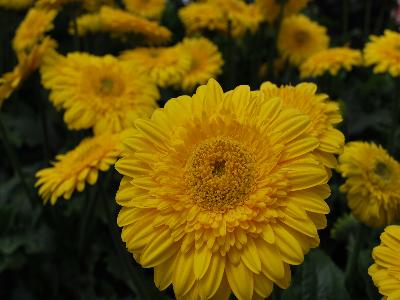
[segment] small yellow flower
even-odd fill
[[[65,57],[55,53],[47,56],[41,68],[42,82],[45,87],[51,90],[50,99],[57,108],[65,109],[64,120],[70,129],[83,129],[92,127],[96,135],[105,132],[118,132],[130,126],[139,117],[144,117],[150,115],[156,106],[156,100],[160,97],[156,85],[145,75],[130,64],[118,61],[115,57],[108,55],[103,57],[99,57],[83,53],[70,53]]]
[[[163,109],[156,110],[150,119],[138,120],[123,142],[126,148],[115,168],[124,176],[115,200],[122,206],[117,222],[122,229],[122,239],[136,260],[145,268],[154,268],[154,282],[161,291],[172,285],[177,299],[210,299],[227,300],[232,292],[240,300],[262,299],[270,296],[274,284],[282,288],[288,288],[291,279],[290,265],[298,265],[303,262],[304,254],[319,244],[318,230],[325,226],[329,207],[324,201],[330,194],[327,171],[311,153],[319,145],[318,140],[305,133],[310,119],[296,110],[284,107],[278,97],[265,102],[262,92],[251,93],[249,86],[239,86],[235,90],[224,93],[216,80],[210,80],[206,86],[200,86],[192,97],[184,96],[169,100]]]
[[[352,142],[345,145],[344,152],[339,158],[339,164],[338,169],[342,176],[346,178],[346,182],[341,186],[340,190],[347,194],[348,204],[354,216],[366,224],[373,227],[379,227],[391,224],[400,218],[400,192],[398,187],[400,186],[400,164],[387,153],[385,149],[373,143],[361,142]]]
[[[191,66],[191,55],[179,45],[172,47],[148,48],[137,48],[123,52],[120,57],[121,60],[134,64],[138,68],[143,69],[158,86],[163,87],[180,84]]]
[[[316,77],[321,76],[326,73],[330,73],[332,76],[336,76],[340,69],[344,69],[350,72],[353,66],[358,66],[362,64],[362,55],[360,51],[356,50],[346,47],[339,47],[337,48],[332,48],[325,50],[323,50],[311,56],[303,62],[300,66],[300,72],[302,78],[309,77]]]
[[[212,42],[205,38],[185,38],[181,44],[182,50],[183,51],[189,54],[191,63],[189,68],[183,77],[180,86],[185,90],[193,90],[197,85],[206,83],[210,78],[214,78],[221,73],[224,62],[222,56],[217,47]]]
[[[7,8],[7,9],[20,10],[28,8],[34,3],[34,0],[0,0],[0,7]]]
[[[29,53],[22,52],[18,54],[18,65],[14,67],[12,71],[4,74],[0,79],[0,106],[10,96],[12,92],[19,88],[20,84],[34,71],[41,65],[43,58],[49,51],[54,50],[57,45],[55,41],[47,37],[46,36],[41,43],[34,46]]]
[[[379,288],[379,292],[385,297],[381,299],[391,299],[395,300],[400,298],[400,276],[399,272],[400,268],[400,256],[398,251],[400,248],[400,226],[396,225],[385,227],[385,231],[381,235],[381,244],[373,249],[372,256],[375,263],[368,269],[368,273],[372,277],[374,284]]]
[[[172,33],[166,28],[153,21],[150,21],[144,18],[122,10],[105,6],[100,9],[100,17],[105,31],[117,34],[133,34],[138,36],[146,42],[153,44],[161,44],[170,40]]]
[[[291,64],[296,65],[300,65],[305,59],[318,52],[327,49],[329,44],[329,36],[327,35],[326,28],[311,20],[307,17],[303,15],[294,15],[283,20],[278,37],[278,49],[281,55],[284,59],[288,59]]]
[[[139,0],[123,0],[123,2],[127,10],[133,13],[146,18],[153,19],[157,20],[160,19],[163,13],[165,8],[166,2],[165,0],[145,0],[147,1]]]
[[[76,190],[80,192],[84,190],[86,183],[93,185],[96,183],[99,171],[106,171],[114,164],[121,152],[120,134],[106,134],[97,136],[86,138],[80,142],[80,144],[70,151],[65,154],[56,155],[56,161],[52,163],[52,167],[46,168],[41,170],[36,173],[37,180],[35,187],[39,187],[39,194],[43,199],[45,204],[49,201],[54,205],[60,196],[67,200],[71,198],[72,194]]]
[[[44,37],[45,33],[53,28],[53,20],[57,14],[57,10],[46,10],[42,9],[32,8],[28,12],[24,19],[20,24],[16,31],[15,36],[12,42],[14,50],[18,53],[19,52],[28,51],[39,42]]]
[[[374,73],[383,73],[388,72],[391,76],[395,77],[400,76],[400,34],[396,32],[389,30],[385,30],[384,35],[379,37],[374,35],[370,37],[371,41],[365,46],[364,52],[364,56],[365,62],[367,66],[375,65],[373,69]]]
[[[255,2],[257,6],[259,6],[262,13],[265,21],[269,23],[273,23],[278,17],[280,13],[281,6],[278,0],[256,0]],[[299,13],[303,8],[307,6],[307,5],[310,0],[290,0],[285,2],[283,16],[286,17]]]
[[[307,133],[318,139],[320,144],[313,152],[316,157],[325,165],[330,168],[336,167],[336,159],[334,155],[342,153],[344,142],[344,135],[334,126],[342,121],[342,117],[340,112],[338,103],[329,100],[328,95],[324,94],[317,94],[317,86],[312,83],[301,83],[295,86],[283,86],[279,87],[271,82],[266,82],[261,85],[260,90],[264,95],[266,100],[276,97],[282,98],[282,104],[287,107],[297,109],[309,117],[311,122],[307,129]]]

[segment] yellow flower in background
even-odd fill
[[[83,0],[83,1],[82,5],[84,9],[90,12],[96,12],[104,5],[115,6],[115,0]]]
[[[218,31],[226,34],[230,34],[235,37],[240,37],[248,30],[254,33],[258,28],[259,24],[263,21],[263,16],[259,7],[253,4],[248,4],[239,0],[210,0],[204,3],[191,3],[179,10],[179,15],[186,28],[187,33],[190,34],[205,30]]]
[[[266,100],[278,97],[282,99],[283,105],[289,108],[293,108],[298,110],[309,117],[311,122],[307,129],[307,133],[318,139],[320,144],[313,152],[316,157],[325,165],[330,168],[336,167],[336,159],[334,154],[342,154],[344,142],[344,135],[334,126],[342,121],[342,117],[340,112],[338,103],[329,100],[328,94],[317,94],[317,86],[312,83],[301,83],[295,86],[278,86],[270,82],[266,82],[261,85],[260,90],[264,95]]]
[[[28,8],[34,3],[34,0],[0,0],[0,7],[7,8],[7,9],[20,10]]]
[[[303,15],[294,15],[283,20],[278,36],[277,46],[280,53],[284,59],[288,59],[291,64],[295,65],[299,65],[307,58],[320,51],[327,49],[329,44],[329,36],[327,35],[326,28],[311,20],[307,17]]]
[[[339,164],[338,169],[342,176],[346,178],[346,182],[340,187],[340,191],[347,194],[347,198],[348,204],[354,216],[366,224],[373,227],[380,227],[391,224],[400,218],[400,164],[388,154],[386,150],[379,146],[373,143],[361,142],[351,142],[345,145],[344,152],[339,158]]]
[[[84,14],[80,16],[76,19],[77,31],[79,36],[84,36],[88,34],[100,32],[104,30],[104,27],[101,21],[101,19],[100,14],[96,13],[92,13],[94,14]],[[69,33],[72,35],[75,33],[74,24],[70,23]]]
[[[118,216],[118,223],[122,230],[122,239],[136,260],[145,268],[154,268],[154,282],[161,291],[172,285],[177,299],[228,299],[231,290],[238,299],[260,299],[269,296],[275,284],[282,288],[288,288],[291,279],[290,265],[300,265],[310,248],[319,246],[319,239],[317,230],[325,226],[329,207],[324,201],[330,194],[327,171],[313,156],[312,152],[319,144],[318,140],[306,134],[309,118],[296,110],[283,107],[279,98],[264,102],[262,93],[251,93],[248,86],[241,86],[224,94],[218,83],[211,79],[206,86],[200,86],[192,97],[184,96],[169,100],[163,109],[156,110],[150,119],[139,120],[123,141],[125,149],[120,160],[116,164],[116,168],[123,176],[116,200],[122,208]]]
[[[162,26],[157,23],[125,11],[119,9],[113,8],[107,6],[103,6],[100,10],[100,18],[105,30],[112,33],[119,34],[125,34],[129,33],[137,35],[146,42],[153,44],[161,44],[166,42],[170,40],[172,34],[167,28]]]
[[[360,51],[356,50],[346,47],[339,47],[337,48],[332,48],[325,50],[323,50],[311,56],[303,62],[300,66],[300,72],[302,78],[309,77],[316,77],[321,76],[326,73],[330,73],[332,76],[336,76],[340,69],[343,69],[347,71],[351,71],[353,66],[360,66],[362,63],[362,55]]]
[[[179,9],[178,13],[179,17],[184,25],[188,35],[191,35],[197,32],[204,30],[216,31],[226,33],[228,30],[228,25],[226,20],[226,16],[225,12],[220,9],[216,8],[214,4],[208,3],[199,2],[195,2]]]
[[[398,251],[400,248],[400,226],[396,225],[385,227],[385,231],[381,235],[381,244],[373,249],[372,256],[375,263],[368,269],[368,273],[372,277],[374,284],[378,287],[379,291],[384,297],[383,299],[395,300],[400,298],[400,276],[399,272],[400,268],[400,256]]]
[[[13,47],[16,52],[29,51],[36,44],[42,40],[46,32],[53,29],[53,20],[57,14],[57,10],[45,10],[33,8],[28,11],[28,12],[24,19],[20,24],[16,31],[13,41],[12,40]]]
[[[41,43],[33,47],[29,53],[22,52],[18,53],[18,65],[14,67],[12,71],[5,73],[0,79],[0,107],[4,101],[9,98],[13,91],[19,88],[19,87],[24,80],[41,65],[43,58],[49,51],[54,50],[57,45],[55,41],[50,38],[46,37]]]
[[[189,54],[191,62],[189,69],[185,74],[180,85],[185,90],[190,91],[194,89],[197,85],[206,83],[210,78],[214,78],[221,73],[224,62],[221,54],[218,49],[219,48],[206,38],[185,38],[181,44],[181,49],[185,52]]]
[[[124,6],[125,4],[126,9],[132,13],[139,15],[146,18],[152,19],[156,19],[156,20],[160,19],[163,13],[165,8],[166,2],[165,0],[145,0],[147,1],[139,0],[123,0]]]
[[[121,147],[120,134],[104,134],[97,136],[83,139],[74,149],[64,154],[56,155],[56,162],[52,162],[52,167],[46,168],[41,170],[36,173],[37,180],[35,187],[39,187],[39,194],[43,199],[45,203],[49,202],[54,205],[59,197],[62,197],[68,201],[76,190],[80,192],[84,190],[86,184],[94,185],[97,180],[99,171],[106,171],[115,163],[121,152]]]
[[[376,36],[372,35],[370,38],[371,41],[365,46],[364,52],[364,56],[365,62],[367,66],[375,65],[373,69],[374,73],[384,73],[388,72],[390,75],[395,77],[400,76],[400,33],[389,30],[385,30],[384,35],[382,36]]]
[[[256,0],[255,2],[264,16],[264,20],[269,23],[273,23],[278,17],[280,13],[281,6],[278,0]],[[302,9],[306,7],[310,0],[289,0],[285,2],[283,13],[283,16],[286,17],[299,13]]]
[[[191,66],[191,55],[179,45],[172,47],[148,48],[137,48],[123,52],[120,56],[121,60],[134,64],[138,68],[143,69],[145,73],[149,75],[154,82],[161,87],[165,87],[180,84]]]
[[[69,53],[66,57],[55,54],[47,56],[41,68],[42,82],[45,87],[51,90],[50,99],[57,108],[65,110],[64,120],[69,129],[83,129],[92,127],[96,135],[106,132],[118,132],[132,125],[137,118],[149,116],[156,106],[156,100],[160,97],[156,85],[145,75],[129,64],[118,61],[115,57],[108,55],[103,57],[99,57],[83,53]]]

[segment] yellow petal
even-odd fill
[[[254,282],[253,273],[242,263],[235,265],[228,263],[226,266],[226,273],[229,284],[235,296],[240,300],[248,300],[252,298],[254,286]]]

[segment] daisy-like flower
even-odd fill
[[[217,47],[212,42],[205,38],[185,38],[181,44],[183,51],[189,54],[191,62],[188,70],[183,77],[180,86],[185,90],[192,91],[197,85],[206,83],[208,79],[216,77],[217,75],[221,73],[224,62],[222,56]]]
[[[33,8],[29,10],[29,11],[22,22],[20,24],[16,31],[15,36],[12,42],[14,50],[18,53],[24,51],[28,51],[39,42],[43,38],[45,33],[53,28],[53,20],[57,14],[57,10],[48,10]]]
[[[312,83],[301,83],[295,86],[283,86],[279,87],[271,82],[266,82],[261,85],[260,90],[264,94],[266,99],[277,97],[281,98],[284,106],[298,110],[309,117],[311,122],[307,129],[307,133],[319,140],[319,146],[313,152],[316,157],[325,165],[330,168],[336,167],[336,159],[334,155],[342,153],[344,142],[344,135],[334,126],[342,121],[342,117],[340,112],[338,103],[329,100],[328,94],[317,94],[317,86]]]
[[[18,65],[14,67],[12,71],[5,73],[0,79],[0,106],[12,93],[14,91],[19,88],[19,87],[24,80],[41,65],[43,58],[49,51],[54,50],[57,44],[55,41],[50,38],[46,37],[43,41],[32,48],[30,52],[22,52],[18,53]]]
[[[34,0],[0,0],[0,7],[7,8],[7,9],[20,10],[28,8],[33,4]]]
[[[384,35],[382,36],[371,36],[370,39],[371,40],[366,46],[364,50],[364,54],[365,64],[368,66],[375,65],[373,69],[374,73],[383,73],[388,72],[391,76],[395,77],[400,76],[400,33],[389,30],[385,30]]]
[[[264,20],[269,23],[273,23],[279,16],[281,7],[279,1],[275,0],[256,0],[255,3],[260,9],[264,17]],[[299,13],[303,8],[307,6],[309,0],[290,0],[285,2],[283,16],[286,17]]]
[[[311,20],[307,17],[303,15],[296,15],[284,19],[281,25],[277,44],[279,52],[284,59],[288,59],[291,64],[296,65],[300,65],[305,59],[318,52],[327,49],[329,44],[329,36],[327,35],[326,28]]]
[[[311,56],[303,62],[300,66],[300,72],[302,78],[309,77],[317,77],[321,76],[326,73],[330,73],[332,76],[336,76],[340,69],[343,69],[347,71],[351,71],[354,66],[358,66],[362,64],[362,55],[360,51],[356,50],[346,47],[339,47],[337,48],[332,48],[325,50],[319,52]]]
[[[121,60],[134,64],[138,68],[142,68],[150,77],[155,83],[161,87],[165,87],[173,85],[177,85],[181,83],[184,75],[186,74],[191,66],[191,55],[179,45],[172,47],[148,48],[137,48],[123,52],[120,57]]]
[[[46,168],[41,170],[36,173],[37,180],[35,187],[39,187],[39,194],[43,199],[45,204],[49,201],[54,205],[59,197],[62,197],[68,201],[76,190],[80,192],[84,190],[86,183],[93,185],[96,183],[99,171],[106,171],[115,163],[121,152],[121,147],[120,134],[104,134],[93,137],[86,138],[80,142],[80,144],[70,151],[56,156],[56,161],[52,163],[52,167]]]
[[[178,13],[181,20],[185,27],[187,34],[190,35],[204,30],[215,31],[226,33],[228,30],[228,25],[226,20],[226,16],[225,12],[220,9],[217,9],[214,4],[206,2],[193,2],[186,6],[181,8]]]
[[[156,19],[156,20],[160,19],[163,13],[165,8],[166,2],[165,0],[145,0],[147,1],[139,0],[123,0],[123,2],[127,10],[133,13],[149,19]]]
[[[381,147],[373,143],[361,142],[351,142],[345,145],[343,154],[339,158],[339,163],[338,170],[347,181],[340,187],[340,191],[347,194],[347,198],[348,204],[354,216],[366,224],[373,227],[380,227],[391,224],[396,220],[400,218],[400,193],[398,188],[400,185],[400,163],[394,159]]]
[[[218,83],[211,79],[206,86],[201,86],[193,97],[184,96],[168,101],[164,109],[156,110],[150,119],[138,120],[129,135],[124,139],[125,149],[115,167],[123,176],[116,199],[122,208],[118,216],[118,223],[122,228],[122,238],[128,249],[143,267],[154,268],[154,280],[157,287],[162,290],[172,284],[177,299],[228,299],[231,290],[239,300],[261,299],[270,295],[274,283],[283,289],[290,285],[290,266],[303,263],[304,254],[319,244],[317,229],[325,227],[329,208],[324,200],[330,194],[327,171],[311,153],[318,145],[318,140],[305,133],[310,119],[297,110],[284,108],[279,97],[266,102],[262,93],[252,94],[248,86],[241,86],[224,94]]]
[[[368,273],[372,277],[374,284],[379,288],[379,292],[385,297],[381,299],[395,300],[400,298],[400,257],[398,251],[400,247],[400,226],[393,225],[385,228],[385,232],[381,234],[381,244],[373,249],[372,256],[375,263],[368,269]]]
[[[155,22],[147,20],[147,19],[119,9],[113,8],[107,6],[103,6],[100,10],[100,17],[105,31],[117,34],[128,34],[126,33],[134,34],[139,36],[147,42],[154,44],[161,44],[166,42],[170,40],[172,34],[167,28],[162,26]]]
[[[42,82],[45,87],[51,90],[50,99],[57,108],[65,109],[64,120],[70,129],[83,129],[93,127],[95,134],[111,131],[118,132],[131,125],[136,118],[150,115],[156,106],[156,100],[160,97],[156,85],[145,75],[137,70],[134,66],[118,61],[115,57],[108,55],[103,57],[99,57],[83,53],[69,53],[67,57],[54,53],[47,56],[41,68]]]

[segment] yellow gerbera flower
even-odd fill
[[[260,10],[263,14],[264,20],[270,23],[274,22],[277,18],[279,16],[281,7],[279,1],[275,0],[256,0],[255,2],[257,6],[259,6]],[[285,2],[283,16],[286,17],[299,13],[303,8],[307,6],[309,0],[290,0]]]
[[[31,8],[28,12],[24,19],[20,24],[16,31],[15,37],[12,42],[14,50],[18,53],[19,52],[28,51],[43,38],[45,33],[53,28],[53,20],[57,14],[57,10],[44,10],[35,8]]]
[[[283,86],[279,87],[270,82],[266,82],[261,85],[260,89],[263,93],[266,99],[270,99],[276,97],[281,97],[283,104],[287,107],[297,109],[309,117],[311,121],[307,131],[311,136],[318,138],[320,145],[313,152],[317,158],[330,168],[336,167],[336,159],[334,155],[342,153],[344,142],[344,135],[338,130],[334,126],[342,121],[342,117],[340,112],[338,103],[329,100],[328,95],[324,94],[317,94],[317,86],[312,83],[302,83],[295,86]]]
[[[162,26],[157,23],[125,11],[119,9],[113,8],[107,6],[103,6],[100,10],[101,21],[104,27],[104,30],[112,33],[119,34],[124,34],[129,33],[137,35],[146,40],[147,42],[155,44],[159,44],[167,42],[171,38],[172,34],[167,28]]]
[[[400,164],[395,160],[381,147],[373,143],[361,142],[352,142],[345,145],[344,152],[339,158],[339,164],[338,169],[342,176],[346,178],[346,182],[340,188],[341,192],[346,193],[349,206],[354,216],[366,224],[373,227],[379,227],[391,224],[400,217],[400,194],[399,190],[400,182]]]
[[[215,77],[221,73],[224,62],[222,56],[217,47],[209,40],[205,38],[185,38],[181,44],[183,51],[189,54],[191,62],[190,67],[183,77],[180,86],[184,89],[190,91],[194,89],[197,85],[206,83],[211,78]]]
[[[142,68],[151,78],[159,86],[163,87],[181,84],[183,77],[188,71],[191,66],[191,55],[179,45],[172,47],[148,48],[137,48],[123,52],[120,57],[121,60],[134,64],[138,68]]]
[[[59,197],[69,200],[75,190],[80,192],[84,190],[86,183],[93,185],[96,183],[99,171],[106,171],[114,164],[121,152],[121,147],[120,134],[104,134],[98,136],[87,138],[81,141],[79,145],[65,154],[56,155],[56,161],[52,163],[53,167],[42,169],[36,173],[37,181],[34,187],[39,187],[39,194],[43,199],[45,204],[49,201],[54,205]]]
[[[192,3],[179,10],[179,15],[186,28],[187,33],[190,34],[207,29],[207,30],[220,31],[227,34],[230,29],[230,34],[235,37],[240,37],[248,30],[252,32],[256,31],[259,25],[264,19],[259,7],[253,4],[246,4],[245,2],[238,0],[210,0],[205,3]]]
[[[279,98],[264,102],[262,93],[252,94],[248,86],[241,86],[224,94],[218,83],[211,79],[206,86],[201,86],[193,97],[184,96],[168,101],[164,109],[156,110],[150,119],[137,120],[136,126],[124,140],[125,150],[115,167],[123,176],[116,199],[122,208],[118,216],[118,223],[122,228],[122,238],[128,249],[142,266],[148,268],[154,267],[154,282],[161,291],[172,283],[176,298],[181,299],[228,299],[231,290],[239,300],[264,298],[271,294],[273,283],[284,289],[290,285],[290,265],[301,265],[305,253],[319,244],[317,229],[324,227],[329,209],[324,200],[330,193],[326,169],[310,154],[318,145],[318,140],[306,134],[309,118],[296,110],[283,107]]]
[[[139,0],[123,0],[124,6],[125,4],[126,9],[132,13],[137,14],[143,17],[151,19],[156,19],[156,20],[160,19],[163,13],[165,8],[166,2],[165,0],[145,0],[147,1]]]
[[[395,77],[400,76],[400,34],[396,32],[389,30],[385,30],[384,35],[379,37],[374,35],[370,37],[371,41],[367,44],[364,50],[364,57],[366,65],[375,65],[374,70],[373,68],[374,73],[383,73],[387,72],[391,75]]]
[[[323,50],[311,56],[303,62],[300,66],[300,72],[302,78],[307,77],[316,77],[321,76],[325,73],[329,72],[331,75],[336,76],[340,69],[344,69],[350,72],[353,66],[358,66],[362,64],[362,55],[360,51],[356,50],[346,47],[339,47],[337,48],[332,48],[325,50]]]
[[[54,49],[57,45],[55,41],[50,38],[46,37],[43,41],[32,48],[30,52],[22,52],[18,53],[18,65],[10,72],[5,73],[0,79],[0,106],[12,93],[14,91],[19,88],[19,87],[24,80],[41,65],[43,58],[49,51]]]
[[[190,35],[203,30],[217,31],[226,33],[228,30],[228,25],[226,20],[226,16],[225,12],[220,9],[216,8],[214,4],[193,2],[186,6],[181,8],[178,13],[181,20],[185,27],[187,34]]]
[[[25,9],[29,7],[33,4],[34,0],[0,0],[0,7],[1,7],[9,9],[18,10]]]
[[[109,55],[102,57],[98,57],[83,53],[71,53],[66,57],[56,54],[47,56],[41,68],[42,82],[45,87],[51,90],[50,98],[56,107],[65,110],[64,119],[69,129],[81,129],[93,127],[95,135],[107,131],[118,132],[131,125],[136,118],[148,116],[156,106],[156,101],[159,95],[156,85],[146,76],[140,72],[133,66],[119,61],[114,57]]]
[[[398,251],[400,247],[400,226],[394,225],[385,228],[385,232],[381,234],[381,244],[373,249],[372,256],[375,262],[368,270],[369,275],[372,277],[374,283],[378,288],[380,293],[385,296],[383,299],[395,300],[400,298],[400,276],[399,272],[400,268],[400,256]]]
[[[289,60],[289,62],[295,65],[302,63],[305,59],[318,52],[327,49],[329,44],[329,37],[326,32],[326,28],[311,20],[307,17],[303,15],[296,15],[284,19],[281,25],[277,43],[278,49],[282,57]]]

